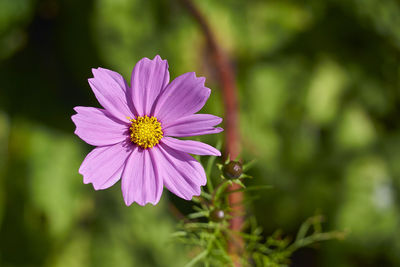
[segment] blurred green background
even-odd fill
[[[236,72],[240,98],[241,126],[244,160],[258,159],[252,173],[255,184],[272,184],[274,189],[260,192],[260,197],[249,206],[249,212],[256,215],[267,235],[279,227],[286,233],[293,235],[303,220],[316,213],[325,214],[327,230],[350,230],[346,241],[331,241],[314,248],[300,250],[293,257],[292,266],[400,266],[400,3],[396,0],[316,0],[226,1],[199,0],[195,2],[203,12],[214,30],[217,40],[230,56]],[[107,190],[95,192],[90,185],[84,185],[78,171],[79,165],[91,148],[73,134],[74,126],[70,118],[74,106],[99,106],[87,83],[92,67],[100,66],[118,71],[128,80],[134,64],[142,57],[154,57],[157,53],[169,61],[171,78],[192,70],[208,78],[206,85],[214,91],[203,111],[223,116],[222,100],[215,71],[203,36],[195,22],[177,0],[42,0],[0,0],[0,266],[182,266],[193,255],[170,241],[169,236],[174,230],[176,221],[167,208],[169,200],[185,211],[192,205],[165,193],[159,205],[124,207],[119,184]],[[200,138],[214,145],[221,136]]]

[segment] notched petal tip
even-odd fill
[[[223,118],[216,116],[215,117],[215,122],[214,126],[221,124],[223,122]],[[219,126],[218,128],[220,128]]]
[[[110,70],[100,67],[96,67],[98,68],[92,68],[91,70],[94,77],[97,76],[102,72],[108,71]]]
[[[75,126],[74,134],[80,138],[83,139],[79,136],[78,123],[78,114],[75,114],[71,116],[71,119]]]
[[[82,139],[79,135],[78,127],[76,125],[74,132],[74,134],[80,138],[81,139]]]
[[[95,79],[93,76],[92,78],[88,78],[88,81],[89,85],[94,86],[95,86]]]
[[[209,88],[205,87],[205,84],[206,78],[202,76],[198,76],[197,77],[196,72],[187,72],[189,73],[185,73],[189,76],[187,77],[193,76],[190,78],[194,78],[193,79],[204,87],[210,90],[211,91]]]
[[[225,131],[224,130],[224,129],[220,127],[216,127],[215,129],[217,134],[218,133]]]
[[[168,61],[166,59],[162,59],[160,55],[156,55],[153,59],[146,57],[141,58],[137,63],[137,64],[140,63],[147,62],[145,63],[150,63],[150,64],[155,61],[156,62],[162,62],[167,64],[167,69],[168,67]]]
[[[153,59],[154,60],[160,61],[167,62],[167,60],[161,58],[161,56],[157,54]]]
[[[128,198],[123,195],[123,197],[125,205],[129,207],[129,205],[130,207],[133,202],[133,200],[129,200]]]
[[[97,72],[98,72],[98,69],[100,68],[92,68],[91,71],[93,76],[95,77]],[[92,77],[91,79],[93,79]]]
[[[86,175],[84,173],[81,169],[81,167],[78,172],[83,176],[83,183],[86,184],[92,184],[92,185],[94,189],[94,190],[99,191],[97,190],[107,189],[105,188],[101,188],[100,186],[96,186],[96,184],[95,184],[93,179],[91,179]]]
[[[153,201],[141,202],[136,200],[132,200],[128,199],[123,196],[125,205],[129,207],[130,206],[134,203],[136,203],[141,206],[143,206],[141,207],[148,205],[146,204],[150,204],[154,206],[158,204],[160,200],[160,199]]]
[[[201,83],[202,83],[204,87],[206,79],[206,78],[202,76],[198,77],[197,76],[197,80]],[[211,91],[208,87],[207,89],[209,89]]]
[[[76,122],[75,121],[78,114],[75,114],[71,115],[70,119],[71,117],[71,119],[75,124],[76,126]],[[76,109],[75,111],[77,112]]]
[[[78,172],[80,174],[83,176],[83,183],[86,184],[92,184],[93,188],[97,191],[102,190],[109,188],[109,186],[107,186],[101,185],[103,186],[97,185],[94,181],[94,179],[89,178],[89,176],[85,174],[83,170],[81,170],[82,168],[82,166],[81,166]]]
[[[206,102],[209,98],[211,94],[211,89],[206,87],[203,85],[204,90],[203,91],[204,97],[206,100]]]

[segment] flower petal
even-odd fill
[[[96,69],[92,69],[94,77],[88,80],[91,87],[97,99],[102,106],[112,115],[116,118],[122,121],[127,121],[126,117],[133,117],[135,112],[132,103],[128,103],[127,95],[128,87],[127,83],[121,75],[113,71],[101,68]]]
[[[165,88],[169,81],[169,77],[168,64],[166,60],[162,60],[158,55],[152,60],[145,58],[141,59],[135,66],[132,72],[131,80],[132,94],[132,100],[137,111],[139,116],[150,115],[151,109],[155,100],[161,91],[161,90]]]
[[[167,189],[176,195],[184,199],[189,200],[194,196],[200,195],[201,189],[200,187],[206,184],[207,180],[205,172],[201,164],[194,159],[193,157],[186,153],[178,151],[169,147],[164,144],[160,144],[152,149],[158,164],[158,166],[163,182]]]
[[[121,177],[122,172],[124,164],[126,160],[131,152],[131,148],[127,147],[122,143],[120,143],[110,146],[97,147],[90,152],[86,157],[80,167],[79,173],[83,175],[85,184],[92,183],[95,190],[105,189],[111,186],[117,182]]]
[[[213,147],[207,144],[201,142],[190,140],[181,140],[169,137],[165,137],[160,141],[164,144],[170,147],[171,148],[184,152],[192,154],[201,155],[206,155],[221,156],[221,155],[220,151]]]
[[[222,122],[222,119],[216,116],[208,114],[193,114],[162,125],[163,129],[164,136],[168,136],[183,137],[201,135],[218,133],[223,131],[223,129],[219,127],[214,127]]]
[[[108,111],[101,109],[90,107],[75,107],[74,110],[78,113],[71,117],[72,121],[76,124],[76,129],[74,133],[87,143],[94,146],[103,146],[115,144],[123,141],[127,138],[128,134],[129,124],[120,122],[110,115]]]
[[[196,113],[204,106],[211,92],[212,91],[204,86],[205,78],[203,77],[197,78],[194,72],[181,75],[170,83],[160,95],[158,100],[155,104],[153,114],[164,123],[171,121],[173,121],[178,118]]]
[[[131,154],[126,163],[126,165],[122,175],[122,192],[126,205],[128,206],[135,202],[142,206],[148,203],[152,203],[154,205],[158,203],[160,199],[163,187],[163,182],[159,175],[158,166],[158,162],[156,162],[152,153],[152,149],[143,149],[136,147],[135,151]]]

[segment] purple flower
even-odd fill
[[[96,146],[85,158],[79,170],[84,179],[84,183],[92,183],[96,190],[106,189],[121,179],[123,197],[127,206],[135,202],[141,205],[158,203],[164,186],[170,191],[180,197],[189,200],[195,195],[200,195],[200,187],[206,184],[207,179],[202,165],[189,154],[221,156],[220,152],[213,147],[198,141],[180,140],[172,137],[183,137],[217,133],[224,129],[215,126],[221,123],[221,118],[207,114],[196,114],[205,104],[212,90],[204,86],[205,78],[197,78],[194,72],[181,75],[169,83],[168,63],[157,55],[153,60],[142,58],[133,69],[130,87],[121,75],[113,71],[101,68],[92,70],[94,78],[89,79],[89,83],[97,99],[104,109],[89,107],[75,107],[76,114],[71,117],[76,126],[75,134],[90,145]]]

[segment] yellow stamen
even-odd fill
[[[159,143],[163,136],[163,133],[161,127],[161,123],[154,116],[150,117],[146,116],[140,116],[135,119],[129,119],[132,123],[130,129],[130,138],[132,142],[143,148],[150,148],[154,146]]]

